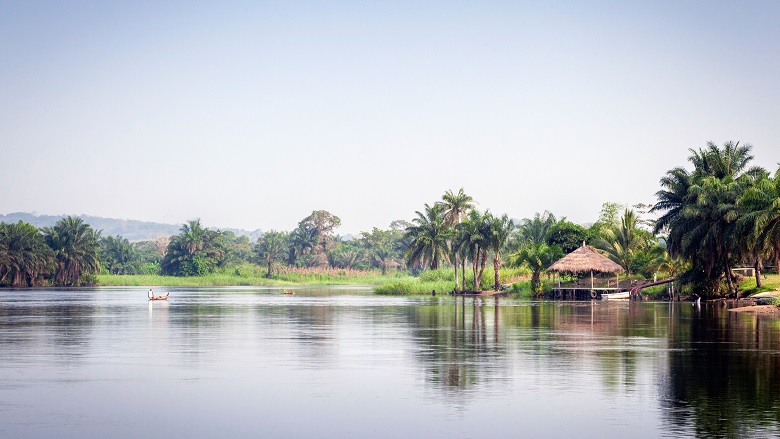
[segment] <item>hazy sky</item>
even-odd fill
[[[463,187],[484,209],[521,219],[546,210],[580,223],[595,221],[602,202],[652,203],[663,173],[687,162],[688,149],[731,140],[753,144],[756,163],[775,171],[780,155],[780,2],[689,1],[541,2],[357,2],[119,2],[0,0],[0,213],[83,214],[174,223],[200,217],[206,226],[290,230],[314,209],[326,209],[342,218],[341,234],[387,227],[393,219],[408,219],[447,190]]]

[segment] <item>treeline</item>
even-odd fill
[[[266,269],[266,277],[272,277],[283,267],[301,269],[330,267],[354,270],[377,270],[383,272],[405,269],[403,254],[408,242],[403,232],[409,224],[402,221],[395,222],[386,230],[375,228],[354,239],[346,240],[334,233],[341,221],[338,217],[320,209],[302,220],[293,232],[268,231],[253,243],[245,236],[236,236],[233,232],[203,227],[199,220],[192,220],[182,225],[178,234],[171,237],[161,236],[151,241],[132,242],[121,236],[103,237],[80,218],[68,217],[58,221],[54,227],[37,228],[22,221],[10,224],[0,223],[0,286],[26,287],[47,285],[66,286],[92,285],[99,273],[124,275],[155,274],[178,276],[203,276],[219,270],[246,264],[262,264]]]
[[[67,217],[57,222],[54,226],[40,229],[22,221],[10,224],[0,223],[0,284],[21,287],[48,284],[63,286],[75,286],[94,281],[91,276],[99,272],[99,234],[79,218]]]
[[[488,263],[492,265],[494,277],[492,288],[499,290],[500,269],[505,263],[512,267],[524,267],[531,271],[531,291],[538,294],[542,292],[542,274],[553,262],[586,243],[597,247],[623,267],[628,274],[637,273],[648,276],[660,270],[675,271],[676,267],[669,257],[661,240],[654,236],[633,210],[615,203],[605,203],[598,221],[587,228],[546,212],[518,221],[510,220],[506,214],[500,216],[476,209],[473,198],[460,189],[457,193],[448,190],[440,200],[431,205],[426,204],[423,211],[418,211],[411,227],[407,228],[407,236],[411,241],[404,254],[409,267],[436,269],[445,264],[454,267],[454,283],[457,290],[478,290],[482,284],[482,276]],[[638,208],[650,207],[638,204]],[[468,269],[471,276],[465,276]]]
[[[598,220],[586,228],[547,212],[517,221],[474,208],[477,203],[463,190],[446,192],[439,201],[424,206],[411,222],[396,220],[386,229],[375,229],[348,240],[335,234],[342,220],[324,209],[312,212],[291,231],[268,231],[254,242],[230,231],[204,228],[197,219],[184,224],[177,235],[132,243],[122,236],[105,237],[78,218],[66,217],[51,227],[37,228],[22,221],[12,224],[0,223],[0,285],[11,286],[61,285],[68,286],[92,284],[97,273],[122,274],[160,274],[178,276],[199,276],[242,264],[262,265],[265,277],[277,277],[281,270],[330,269],[371,270],[406,270],[415,275],[423,270],[453,267],[455,289],[480,289],[488,264],[493,268],[492,288],[499,288],[501,266],[522,267],[531,272],[531,290],[536,293],[542,292],[542,275],[553,262],[585,243],[598,249],[622,267],[628,275],[650,277],[658,273],[677,277],[690,291],[701,295],[736,294],[738,278],[733,271],[734,265],[749,264],[755,269],[756,283],[760,288],[765,261],[780,262],[780,169],[772,176],[763,168],[751,167],[750,146],[729,142],[720,148],[710,142],[705,149],[691,150],[692,171],[677,166],[663,176],[655,205],[624,206],[605,202]],[[648,212],[661,215],[655,222],[640,216]]]
[[[652,211],[663,213],[655,223],[653,231],[667,237],[667,246],[670,254],[683,260],[689,265],[680,279],[700,294],[737,294],[737,278],[732,269],[736,264],[748,264],[754,268],[756,284],[759,288],[762,283],[761,273],[765,261],[773,261],[776,270],[780,261],[780,168],[772,176],[763,168],[749,165],[753,159],[750,146],[727,141],[721,149],[710,141],[705,149],[690,150],[689,162],[694,166],[691,172],[679,166],[667,172],[661,180],[662,190],[656,193],[658,200]]]

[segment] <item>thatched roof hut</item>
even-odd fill
[[[608,258],[602,255],[592,248],[583,244],[584,245],[575,250],[556,262],[547,269],[549,271],[563,272],[572,274],[593,272],[602,273],[619,273],[624,271],[622,267]]]
[[[592,248],[587,246],[583,243],[581,247],[575,250],[556,262],[547,269],[549,271],[562,272],[575,274],[580,273],[586,273],[590,272],[591,284],[591,291],[594,286],[593,273],[612,273],[617,275],[624,270],[621,266],[608,258],[602,255]],[[558,276],[558,285],[560,289],[560,276]],[[619,276],[616,280],[616,287],[619,283]]]

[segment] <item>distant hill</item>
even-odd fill
[[[131,241],[138,241],[151,240],[160,235],[172,236],[178,234],[181,224],[169,224],[132,220],[116,219],[85,215],[72,215],[80,218],[96,230],[102,230],[101,237],[119,235]],[[39,228],[52,226],[67,215],[36,215],[29,213],[18,212],[6,214],[0,214],[0,222],[15,223],[21,220]],[[247,236],[253,243],[263,232],[259,229],[252,231],[226,228],[221,230],[231,231],[238,236]]]

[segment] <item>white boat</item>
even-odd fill
[[[618,292],[616,293],[603,293],[601,296],[603,300],[628,300],[630,296],[630,292]]]

